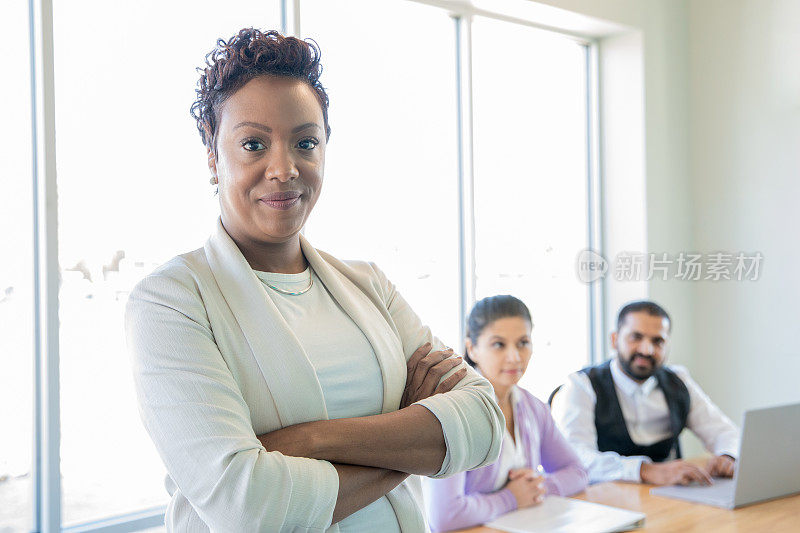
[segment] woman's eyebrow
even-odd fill
[[[233,127],[233,131],[241,127],[249,126],[269,133],[273,132],[271,128],[265,125],[258,123],[250,121],[244,121],[237,124]]]
[[[310,128],[315,128],[320,130],[322,129],[318,124],[313,122],[309,122],[296,127],[292,130],[292,133],[296,133],[305,129]]]
[[[260,123],[249,121],[242,121],[237,124],[233,127],[233,131],[241,127],[250,126],[268,133],[272,133],[272,129],[270,127]],[[319,125],[313,122],[309,122],[296,127],[292,129],[291,133],[296,133],[305,129],[310,128],[322,129]]]

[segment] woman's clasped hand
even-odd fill
[[[529,507],[543,501],[547,491],[544,482],[544,476],[529,468],[510,469],[508,476],[508,481],[505,487],[513,494],[517,502],[517,507],[522,508]]]

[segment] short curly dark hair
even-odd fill
[[[330,127],[328,123],[328,112],[329,98],[319,79],[322,73],[320,49],[314,40],[303,40],[293,37],[287,37],[274,30],[265,32],[252,28],[244,28],[227,41],[219,38],[215,48],[205,56],[205,66],[197,69],[201,74],[196,91],[197,97],[191,107],[191,111],[204,144],[216,155],[216,139],[220,109],[226,100],[249,81],[259,76],[266,75],[296,78],[305,82],[314,90],[323,112],[326,137],[330,137]]]

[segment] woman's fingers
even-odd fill
[[[526,468],[521,468],[519,469],[514,469],[510,470],[508,476],[509,480],[517,479],[524,476],[528,476],[536,473],[532,469]]]
[[[450,376],[441,382],[434,392],[434,394],[444,393],[450,391],[466,376],[467,372],[467,368],[463,368],[456,371]]]
[[[407,376],[411,376],[413,373],[419,361],[429,353],[432,346],[430,342],[426,342],[426,343],[419,347],[412,355],[407,362]]]
[[[432,343],[425,343],[413,353],[407,362],[407,382],[401,400],[401,408],[412,404],[417,401],[435,394],[452,390],[459,381],[464,378],[467,372],[466,368],[458,370],[446,379],[442,381],[442,377],[462,362],[462,357],[452,357],[453,349],[448,349],[429,352]]]
[[[450,357],[453,353],[452,349],[448,349],[439,351],[434,351],[421,358],[417,363],[412,374],[409,374],[408,379],[410,380],[409,387],[409,391],[413,396],[419,390],[428,374],[434,367],[446,359]]]
[[[430,367],[417,391],[417,395],[419,399],[432,395],[442,377],[448,372],[457,366],[461,364],[463,358],[459,357],[451,358],[452,352],[445,355],[446,358]]]

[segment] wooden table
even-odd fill
[[[679,532],[800,533],[800,494],[748,506],[735,510],[729,510],[656,496],[650,495],[651,485],[619,482],[609,482],[590,486],[584,493],[579,494],[575,498],[644,513],[646,517],[644,527],[635,531],[660,532]],[[501,530],[485,527],[477,527],[461,531],[473,533],[495,533]]]

